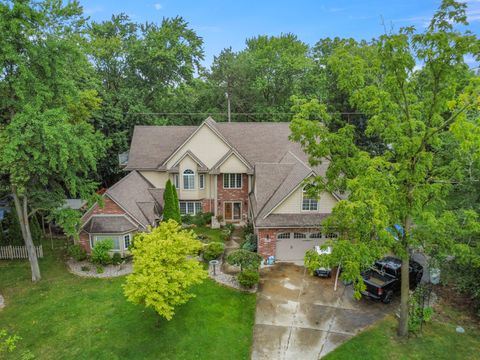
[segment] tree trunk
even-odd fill
[[[404,243],[404,253],[402,258],[401,277],[401,294],[400,313],[400,317],[398,331],[398,336],[404,337],[408,335],[409,309],[409,265],[410,259],[408,238],[409,238],[412,225],[412,218],[409,214],[405,222],[403,239]]]
[[[398,335],[403,337],[408,335],[408,329],[409,315],[408,311],[409,295],[409,256],[408,249],[406,246],[406,255],[402,258],[401,279],[401,294],[400,313],[400,317],[398,331]]]
[[[39,266],[34,244],[32,238],[28,218],[27,197],[23,195],[23,201],[21,202],[15,190],[14,189],[13,195],[15,206],[19,222],[22,234],[27,251],[32,273],[32,281],[36,282],[40,280],[41,278]]]

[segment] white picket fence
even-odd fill
[[[0,259],[28,259],[28,254],[26,246],[13,246],[9,245],[11,246],[0,246]],[[40,246],[35,246],[35,250],[38,258],[42,258],[43,256],[43,250],[42,245],[38,245]]]

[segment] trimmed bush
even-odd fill
[[[106,240],[97,241],[95,245],[92,250],[91,259],[93,263],[102,265],[106,265],[110,264],[112,259],[109,252],[113,249],[113,241],[110,239],[104,239]]]
[[[259,273],[256,271],[250,270],[246,270],[239,273],[237,278],[240,284],[245,287],[250,288],[252,287],[259,282]]]
[[[203,253],[203,257],[205,261],[208,261],[213,260],[218,258],[223,254],[224,250],[224,244],[220,242],[212,242],[206,245]]]
[[[228,255],[226,260],[228,264],[240,266],[241,271],[248,270],[257,270],[261,263],[262,257],[256,253],[244,249],[240,249],[234,251]]]
[[[120,253],[116,252],[113,255],[111,260],[112,264],[117,265],[121,263],[123,261],[121,256]]]
[[[86,259],[87,258],[87,254],[83,247],[82,247],[78,244],[73,244],[68,247],[68,255],[77,261],[82,261]]]
[[[242,245],[242,249],[247,250],[252,252],[256,252],[257,250],[257,239],[255,235],[250,233],[245,235],[245,240],[243,244]]]
[[[96,272],[99,274],[104,273],[104,267],[101,265],[97,265],[96,268]]]
[[[193,220],[193,219],[192,215],[188,214],[182,216],[182,224],[184,224],[188,225],[192,224]]]

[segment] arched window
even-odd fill
[[[322,238],[322,234],[319,232],[315,233],[311,233],[309,237],[313,239],[318,239]]]
[[[281,233],[277,235],[277,239],[289,239],[290,237],[290,233]]]
[[[186,190],[194,189],[194,180],[195,174],[194,176],[194,171],[188,169],[183,172],[183,188]]]
[[[311,185],[306,185],[303,189],[302,211],[317,211],[318,209],[318,199],[314,198],[309,195],[308,190],[310,189]]]

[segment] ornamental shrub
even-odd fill
[[[73,244],[68,247],[68,255],[77,261],[82,261],[86,259],[87,258],[87,254],[83,247],[82,247],[78,244]]]
[[[106,240],[101,240],[96,242],[94,248],[93,246],[91,257],[91,261],[96,264],[105,265],[106,265],[110,264],[112,259],[110,255],[110,252],[113,248],[113,241],[110,239],[104,239]]]
[[[240,266],[241,271],[246,270],[257,270],[261,263],[262,257],[258,254],[244,249],[240,249],[234,251],[228,255],[226,260],[228,264]]]
[[[250,288],[252,287],[259,282],[259,275],[258,271],[250,270],[246,270],[239,273],[237,278],[240,284],[245,287]]]
[[[115,252],[112,257],[111,259],[111,263],[115,265],[117,265],[121,263],[122,262],[122,258],[120,254],[121,253]]]
[[[224,244],[220,242],[212,242],[206,245],[203,253],[203,257],[205,261],[208,261],[213,260],[218,258],[223,254],[224,250]]]

